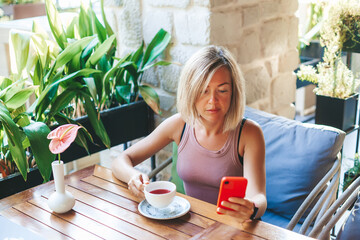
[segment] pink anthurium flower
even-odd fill
[[[49,133],[47,137],[49,139],[51,139],[49,146],[50,151],[54,154],[59,154],[59,162],[60,160],[60,153],[64,152],[71,144],[75,139],[77,135],[78,130],[83,127],[75,124],[66,124],[58,127]]]

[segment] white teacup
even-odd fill
[[[176,186],[174,183],[167,181],[154,181],[156,182],[151,182],[145,186],[144,191],[145,197],[148,203],[152,205],[153,207],[158,208],[164,208],[171,204],[176,194]]]

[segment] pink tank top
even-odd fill
[[[200,145],[197,141],[193,127],[187,124],[180,142],[178,148],[177,173],[183,181],[186,194],[202,200],[216,205],[221,179],[224,176],[243,176],[243,166],[239,159],[238,148],[239,132],[244,121],[238,125],[236,129],[231,131],[225,144],[220,150],[216,151],[209,150]]]

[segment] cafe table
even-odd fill
[[[47,205],[47,199],[55,189],[53,181],[48,182],[0,200],[0,229],[8,224],[15,226],[14,228],[1,229],[1,233],[11,235],[11,231],[24,235],[23,239],[142,239],[146,240],[155,239],[298,239],[313,239],[303,235],[257,220],[242,224],[231,217],[217,214],[215,205],[178,193],[178,197],[186,199],[190,204],[190,210],[184,215],[178,218],[167,220],[158,220],[145,217],[139,212],[138,207],[140,201],[129,192],[126,184],[116,179],[112,174],[111,170],[98,165],[94,165],[66,176],[66,190],[72,193],[76,200],[75,206],[68,213],[60,214],[52,212]],[[33,234],[35,238],[29,238]]]

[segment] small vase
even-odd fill
[[[56,161],[52,162],[52,170],[54,178],[55,188],[55,192],[51,194],[51,195],[48,200],[48,205],[51,210],[57,213],[63,213],[67,212],[72,209],[75,203],[75,199],[71,193],[65,190],[64,173],[64,165],[62,161]]]

